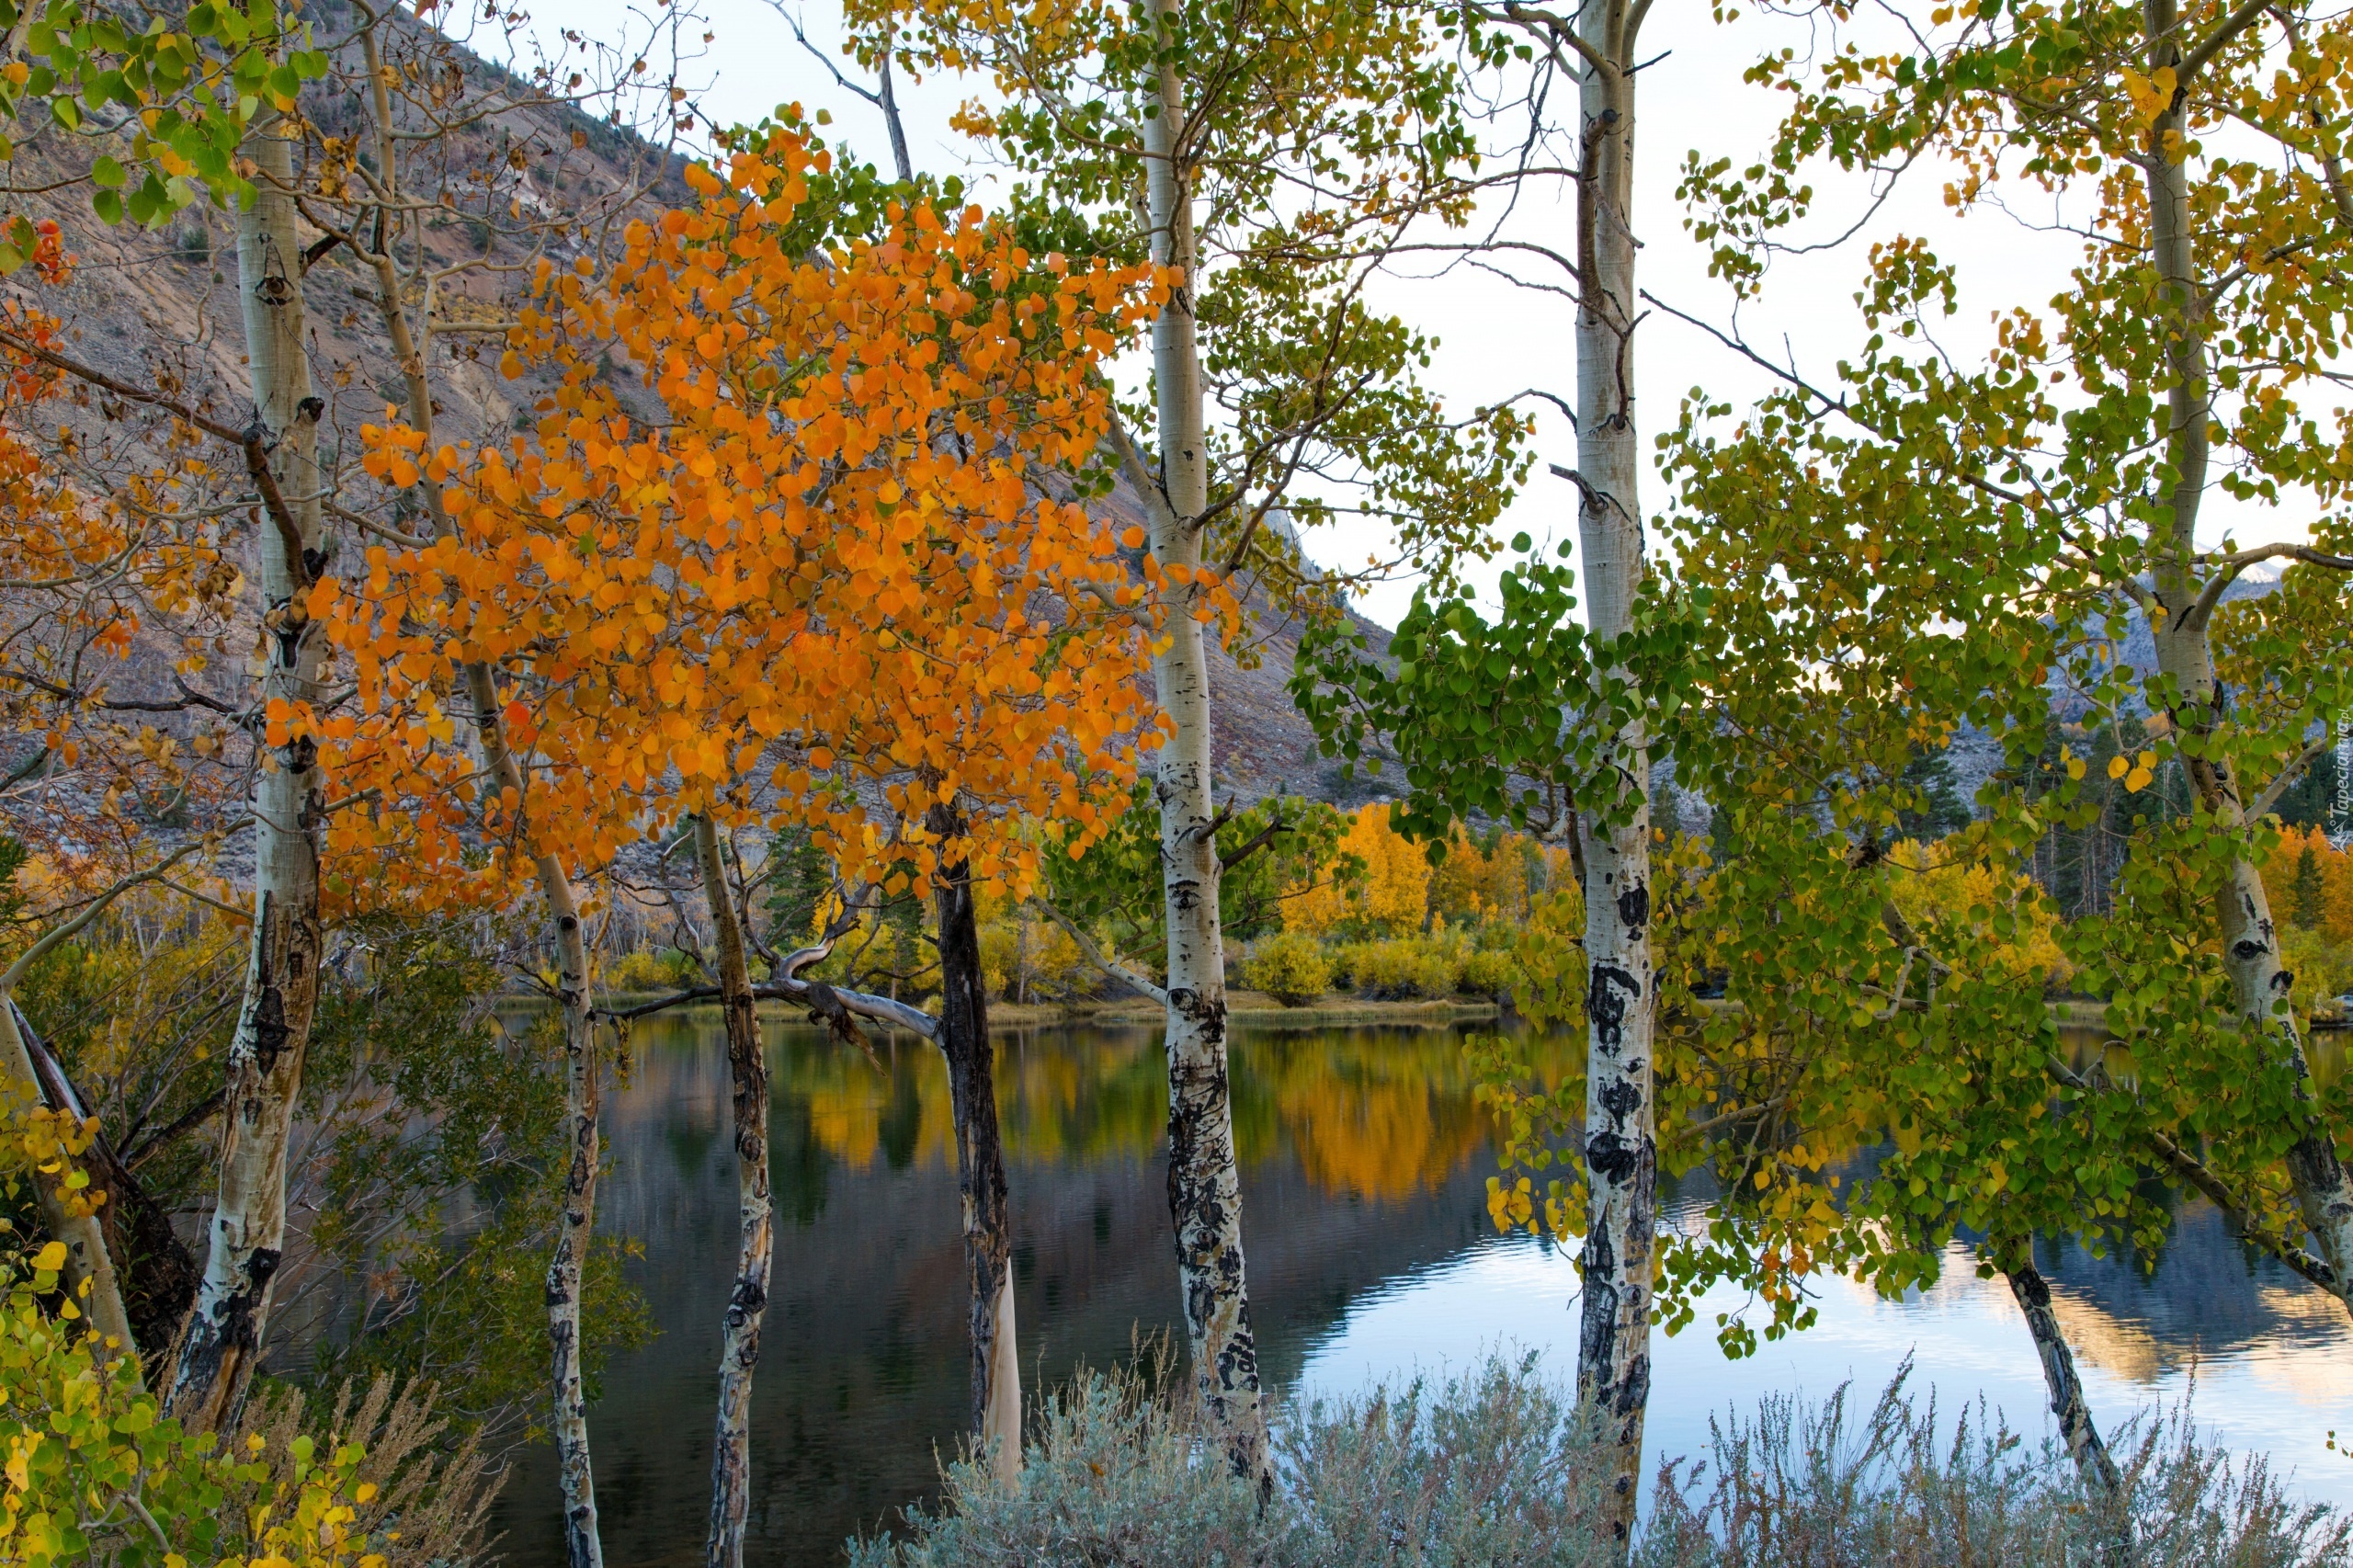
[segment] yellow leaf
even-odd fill
[[[35,1269],[53,1272],[63,1269],[68,1255],[68,1250],[63,1243],[52,1241],[44,1245],[33,1257],[32,1265]]]
[[[2108,776],[2112,779],[2123,778],[2131,765],[2125,757],[2120,756],[2111,758],[2108,766]]]

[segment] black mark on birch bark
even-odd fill
[[[1602,1090],[1599,1097],[1606,1111],[1614,1119],[1621,1121],[1631,1116],[1643,1104],[1642,1093],[1631,1083],[1621,1078],[1611,1083]]]
[[[1629,1000],[1641,997],[1641,984],[1630,971],[1614,965],[1597,961],[1592,968],[1589,980],[1588,1014],[1596,1040],[1603,1048],[1614,1051],[1622,1044],[1624,1021]]]

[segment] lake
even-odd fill
[[[879,1061],[771,1017],[772,1175],[778,1220],[773,1286],[753,1413],[753,1560],[775,1566],[838,1562],[842,1540],[930,1492],[964,1419],[967,1394],[961,1250],[946,1076],[935,1050],[911,1037],[877,1043]],[[1404,1373],[1461,1369],[1495,1346],[1536,1350],[1563,1382],[1574,1376],[1576,1274],[1561,1248],[1494,1233],[1483,1204],[1494,1146],[1453,1028],[1297,1029],[1236,1025],[1232,1063],[1252,1310],[1265,1371],[1278,1386],[1339,1392]],[[606,1553],[632,1568],[701,1562],[719,1335],[736,1247],[727,1070],[716,1014],[641,1023],[627,1085],[608,1094],[600,1227],[643,1244],[633,1273],[663,1333],[608,1367],[590,1420]],[[1176,1294],[1162,1139],[1166,1091],[1155,1028],[1090,1028],[1002,1033],[997,1078],[1010,1173],[1024,1392],[1126,1357],[1137,1335],[1172,1324]],[[2232,1448],[2268,1450],[2302,1495],[2353,1506],[2353,1462],[2326,1446],[2332,1428],[2353,1436],[2353,1373],[2341,1307],[2284,1269],[2247,1253],[2203,1201],[2185,1206],[2154,1271],[2046,1244],[2041,1258],[2102,1426],[2181,1398]],[[1958,1252],[1940,1284],[1899,1303],[1840,1281],[1824,1281],[1819,1325],[1728,1362],[1709,1331],[1714,1311],[1739,1308],[1736,1291],[1708,1302],[1691,1331],[1656,1343],[1648,1441],[1661,1454],[1702,1451],[1710,1415],[1790,1389],[1819,1398],[1847,1379],[1874,1395],[1907,1354],[1946,1408],[1982,1393],[2030,1438],[2047,1430],[2039,1369],[2006,1285],[1981,1280]],[[495,1515],[507,1561],[527,1568],[563,1561],[551,1453],[521,1453]],[[1706,1194],[1666,1186],[1661,1202],[1670,1222],[1692,1216]]]

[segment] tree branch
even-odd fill
[[[2284,792],[2311,764],[2335,745],[2334,733],[2325,733],[2302,747],[2295,757],[2284,765],[2277,775],[2250,802],[2245,814],[2249,821],[2258,821],[2272,811]]]
[[[2185,625],[2197,625],[2214,609],[2228,588],[2248,567],[2269,561],[2284,559],[2338,572],[2353,572],[2353,558],[2324,551],[2308,545],[2280,541],[2209,559],[2205,563],[2217,568],[2185,617]]]
[[[1034,896],[1029,902],[1067,934],[1087,960],[1105,974],[1164,1006],[1168,1001],[1166,990],[1130,968],[1108,957],[1092,938],[1050,902]]]
[[[2177,93],[2185,90],[2191,80],[2219,51],[2276,4],[2278,0],[2243,0],[2243,4],[2219,23],[2211,34],[2185,55],[2177,70]]]
[[[1222,869],[1229,872],[1253,854],[1271,846],[1276,837],[1283,834],[1294,831],[1283,819],[1279,801],[1273,817],[1266,826],[1237,847],[1232,857],[1222,857]]]
[[[2165,1165],[2215,1204],[2242,1234],[2256,1242],[2285,1265],[2313,1283],[2333,1293],[2336,1290],[2334,1271],[2319,1257],[2263,1228],[2246,1203],[2218,1175],[2161,1131],[2150,1128],[2146,1137]],[[2053,1055],[2045,1056],[2048,1074],[2062,1085],[2089,1096],[2099,1093],[2098,1086]]]
[[[299,528],[267,466],[267,431],[258,417],[244,430],[238,430],[152,390],[137,388],[38,344],[0,330],[0,345],[122,398],[168,413],[203,432],[239,447],[245,456],[247,469],[281,539],[298,590],[308,585],[308,568]]]
[[[78,915],[40,937],[0,975],[0,997],[9,996],[31,967],[55,948],[77,935],[129,891],[142,884],[162,880],[170,868],[195,852],[199,846],[193,842],[181,847],[158,865],[127,876],[94,897]]]

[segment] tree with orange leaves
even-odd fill
[[[52,1060],[19,1021],[13,993],[40,959],[74,937],[128,892],[157,882],[208,845],[193,833],[175,844],[156,835],[151,820],[193,788],[179,744],[133,717],[170,706],[117,693],[112,682],[145,627],[221,625],[236,581],[213,535],[176,525],[175,511],[210,500],[209,472],[181,426],[129,457],[107,435],[43,450],[39,440],[65,417],[75,385],[58,366],[66,333],[56,318],[19,298],[0,305],[0,728],[35,743],[0,783],[0,1110],[9,1118],[8,1143],[30,1156],[41,1222],[64,1248],[64,1287],[103,1336],[136,1355],[123,1287],[141,1259],[110,1259],[98,1216],[137,1210],[138,1195]],[[28,224],[31,276],[52,289],[69,283],[74,264],[56,222]],[[39,897],[14,885],[19,863],[44,872]]]
[[[436,537],[370,551],[364,579],[321,582],[307,607],[355,667],[357,706],[338,713],[274,707],[272,731],[313,735],[348,801],[333,815],[331,859],[391,867],[423,900],[503,900],[534,867],[564,938],[579,940],[567,869],[599,868],[650,829],[694,814],[721,933],[745,1214],[713,1504],[712,1560],[741,1554],[743,1420],[767,1274],[764,1095],[743,1081],[759,1061],[746,967],[725,957],[735,905],[716,855],[716,825],[810,829],[851,880],[929,884],[940,906],[949,1001],[938,1019],[798,980],[806,954],[780,961],[767,994],[913,1025],[940,1042],[955,1078],[974,1285],[975,1407],[1005,1407],[1011,1334],[996,1335],[1009,1251],[970,886],[976,877],[1028,883],[1038,850],[1014,828],[1022,814],[1062,817],[1082,850],[1113,816],[1145,709],[1133,683],[1133,597],[1113,540],[1083,509],[1107,416],[1097,366],[1141,322],[1148,271],[1032,256],[1003,222],[862,200],[860,180],[789,123],[743,137],[722,167],[689,171],[699,204],[631,227],[609,274],[547,269],[510,342],[506,369],[556,372],[534,434],[480,452],[438,447],[399,423],[370,428],[368,468],[393,486],[425,485]],[[576,1391],[577,1258],[594,1213],[597,1073],[585,976],[564,960],[576,1169],[550,1298],[559,1356],[558,1436],[574,1562],[597,1562],[593,1488]],[[862,212],[880,220],[871,237],[843,237]],[[457,742],[461,720],[481,742],[481,761]]]

